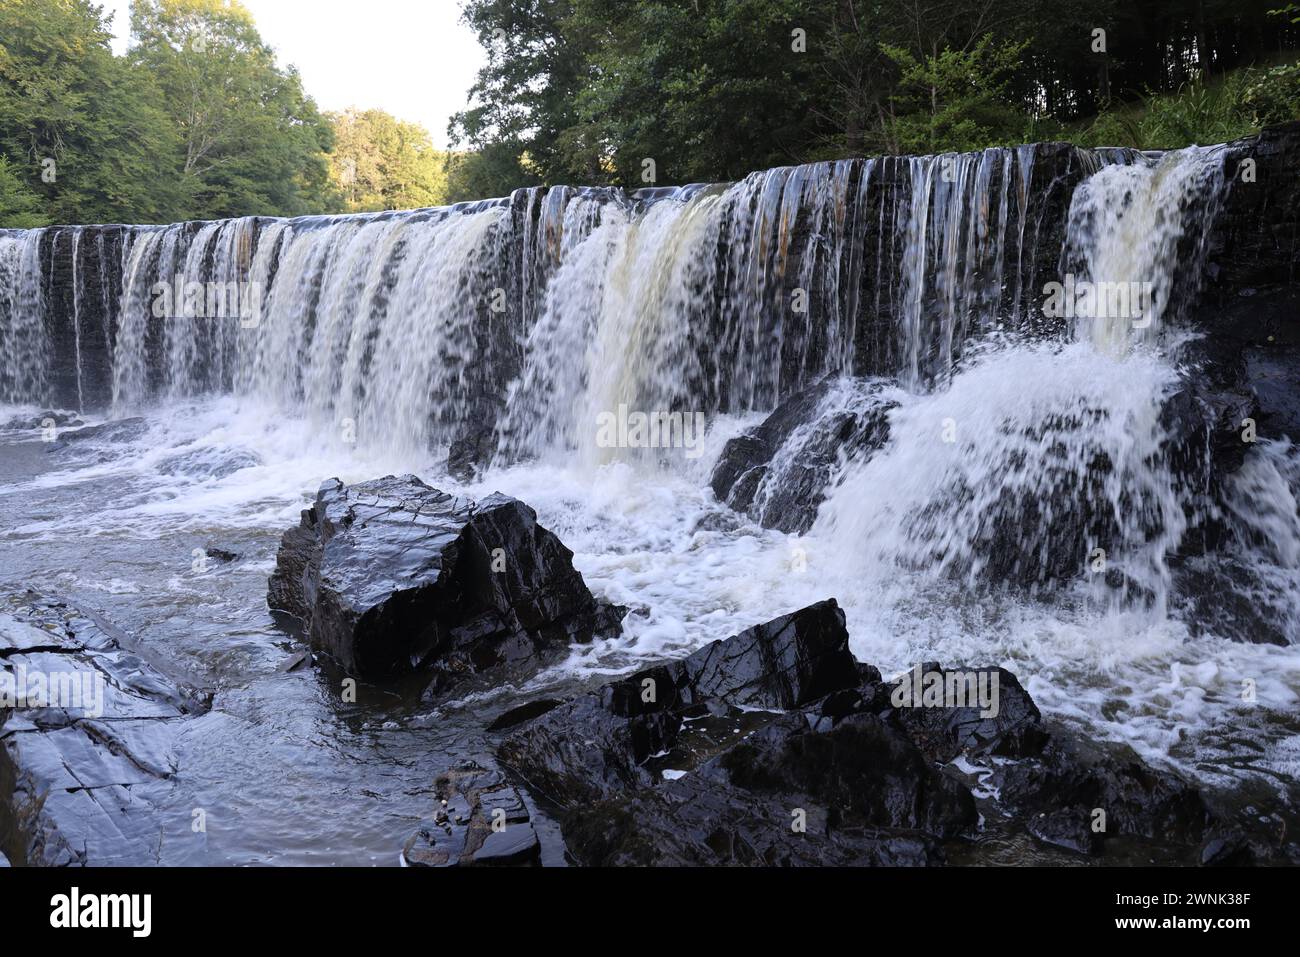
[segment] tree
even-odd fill
[[[580,155],[561,146],[561,134],[579,124],[575,101],[592,78],[590,56],[598,41],[589,21],[576,18],[572,0],[468,0],[462,15],[486,51],[488,60],[469,92],[474,105],[452,117],[448,132],[452,143],[468,146],[472,151],[485,154],[483,161],[464,159],[452,163],[452,180],[481,183],[486,195],[502,195],[530,181],[600,183],[608,177],[596,154]]]
[[[900,68],[898,91],[893,97],[894,115],[889,125],[893,144],[899,152],[925,154],[966,151],[1014,142],[1023,132],[1025,116],[1006,100],[1006,90],[1026,43],[995,43],[991,34],[984,36],[967,53],[948,48],[919,60],[912,52],[898,47],[884,47],[886,53]]]
[[[211,218],[259,214],[292,216],[321,211],[331,205],[327,155],[332,146],[331,128],[305,93],[297,70],[278,68],[272,49],[263,42],[248,11],[238,3],[219,0],[135,0],[132,7],[130,62],[153,75],[180,140],[176,158],[184,201],[192,217]]]
[[[48,224],[49,220],[41,210],[41,199],[23,180],[4,157],[0,157],[0,228],[32,228]]]
[[[332,125],[335,145],[330,164],[330,180],[344,200],[344,207],[348,212],[414,208],[439,205],[447,201],[447,154],[434,149],[428,132],[421,126],[399,120],[384,111],[375,109],[362,111],[354,108],[340,113],[326,114]]]
[[[86,0],[0,0],[0,151],[8,160],[8,167],[39,199],[44,218],[60,222],[167,221],[182,210],[167,161],[176,140],[162,109],[160,93],[147,76],[134,73],[121,58],[114,57],[109,46],[110,33],[99,9]]]

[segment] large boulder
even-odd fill
[[[321,485],[315,505],[303,512],[300,525],[285,532],[267,594],[270,607],[299,619],[313,643],[358,676],[382,678],[427,668],[439,689],[455,679],[500,665],[532,662],[546,652],[616,630],[618,611],[596,600],[572,563],[572,554],[553,533],[538,525],[532,508],[499,493],[477,502],[439,491],[408,474],[348,486],[335,478]]]
[[[501,742],[497,756],[560,810],[568,853],[585,864],[933,864],[944,860],[940,842],[974,828],[977,813],[968,790],[936,769],[906,735],[872,713],[844,713],[848,703],[865,700],[853,690],[862,682],[879,684],[880,674],[852,659],[841,610],[831,599],[714,643],[681,660],[647,670],[556,707],[550,707]]]
[[[1193,845],[1204,839],[1215,819],[1200,790],[1174,774],[1153,769],[1128,748],[1104,748],[1080,739],[1059,728],[1052,728],[1050,739],[1039,755],[996,766],[990,780],[1005,808],[1024,819],[1030,832],[1040,840],[1085,853],[1098,853],[1105,839],[1118,836],[1137,837],[1166,844]],[[1096,812],[1104,812],[1104,825]]]
[[[688,657],[637,673],[551,709],[504,741],[498,750],[504,761],[556,804],[591,803],[629,788],[654,784],[659,773],[650,757],[667,755],[689,729],[691,721],[738,712],[775,712],[800,707],[832,692],[853,687],[859,680],[857,665],[849,651],[843,613],[833,598],[749,629],[729,639],[713,642]]]
[[[1000,833],[1045,844],[1044,853],[1102,854],[1112,838],[1149,842],[1171,861],[1193,862],[1203,856],[1236,860],[1232,848],[1248,845],[1256,861],[1272,854],[1244,823],[1212,809],[1197,788],[1174,773],[1151,767],[1126,748],[1085,741],[1063,726],[1048,724],[1016,676],[1001,668],[960,669],[922,663],[892,682],[850,656],[842,613],[834,601],[825,601],[570,700],[520,706],[493,723],[505,733],[496,755],[558,813],[568,853],[583,864],[938,864],[973,835],[978,815]],[[1096,827],[1098,808],[1106,813],[1105,828]]]
[[[692,772],[659,785],[593,804],[570,806],[562,820],[566,844],[572,857],[585,865],[786,865],[923,866],[943,863],[942,839],[973,831],[977,818],[972,796],[960,784],[932,768],[906,738],[872,715],[855,715],[826,732],[812,731],[804,714],[782,715]]]

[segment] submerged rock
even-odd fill
[[[83,423],[77,413],[49,410],[40,413],[15,416],[0,423],[0,431],[33,430],[51,428],[71,428],[81,426]]]
[[[121,447],[140,438],[148,432],[149,424],[144,418],[136,417],[106,422],[98,425],[57,432],[55,440],[46,444],[45,451],[58,456],[74,456],[80,459],[95,462],[105,462],[121,457],[127,450]]]
[[[157,465],[157,470],[164,475],[182,475],[192,478],[205,478],[220,479],[228,477],[244,469],[261,465],[262,461],[257,454],[248,449],[215,447],[195,449],[168,457]]]
[[[407,866],[429,867],[532,864],[538,861],[541,848],[526,806],[517,791],[506,783],[501,773],[469,762],[440,775],[435,784],[435,798],[439,805],[432,819],[422,822],[403,848],[402,860]]]
[[[596,600],[572,564],[572,554],[553,533],[538,525],[532,508],[497,493],[477,503],[439,491],[408,475],[347,486],[336,479],[323,483],[314,506],[304,511],[300,525],[284,534],[268,592],[268,606],[300,619],[313,643],[359,676],[383,678],[422,669],[434,674],[434,688],[495,666],[535,661],[543,654],[617,629],[619,610]]]

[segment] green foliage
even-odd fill
[[[793,51],[792,27],[809,6],[796,0],[732,0],[728,2],[636,4],[624,14],[617,36],[590,57],[594,77],[577,99],[577,121],[558,138],[557,147],[568,170],[592,165],[584,158],[595,157],[602,180],[647,186],[645,159],[654,160],[657,181],[676,182],[738,178],[753,170],[793,162],[814,132],[812,60],[804,53]],[[574,15],[587,23],[608,22],[620,12],[618,0],[586,0]]]
[[[135,0],[132,7],[132,46],[129,60],[154,78],[180,142],[176,158],[185,206],[198,219],[261,214],[293,216],[316,211],[329,200],[329,184],[326,154],[333,144],[330,126],[304,92],[297,72],[278,68],[272,51],[262,40],[248,12],[239,4],[213,0]]]
[[[294,70],[280,66],[245,8],[231,0],[133,0],[129,53],[114,57],[104,13],[92,0],[0,0],[0,223],[150,221],[413,207],[502,195],[522,186],[556,182],[647,186],[651,160],[656,184],[732,179],[771,166],[884,152],[960,151],[1047,138],[1152,148],[1226,140],[1300,115],[1300,64],[1262,67],[1300,44],[1300,5],[1273,0],[1025,0],[464,0],[463,16],[488,53],[466,106],[448,126],[456,151],[437,152],[424,131],[375,109],[322,116]],[[1105,50],[1094,49],[1093,31],[1101,25],[1108,35]]]
[[[505,195],[518,188],[540,185],[542,180],[537,171],[529,162],[524,144],[517,141],[497,141],[487,143],[475,151],[447,153],[446,167],[448,177],[446,203],[455,203]]]
[[[132,9],[132,45],[127,57],[113,56],[105,13],[90,0],[0,0],[0,158],[6,161],[3,214],[17,222],[20,197],[24,221],[83,222],[152,222],[257,214],[293,216],[337,207],[327,171],[333,132],[303,88],[295,70],[279,68],[244,7],[221,0],[135,0]],[[30,210],[30,194],[37,196],[37,213]]]
[[[985,34],[967,51],[948,49],[919,59],[903,47],[883,46],[883,51],[897,65],[900,75],[892,103],[894,112],[887,126],[893,150],[905,153],[961,152],[1014,142],[1024,130],[1024,116],[1007,98],[1008,85],[1028,43],[995,43],[993,36]]]
[[[1264,126],[1300,118],[1300,61],[1265,69],[1248,69],[1234,72],[1213,82],[1198,79],[1186,84],[1174,94],[1162,95],[1150,93],[1138,104],[1103,112],[1082,131],[1069,138],[1083,145],[1122,145],[1145,149],[1171,149],[1194,143],[1205,144],[1224,142],[1256,132]]]
[[[345,211],[352,212],[414,208],[441,205],[447,197],[447,155],[433,147],[428,133],[422,126],[398,120],[383,110],[353,110],[327,115],[333,127],[334,151],[330,159],[331,184],[343,199]]]
[[[1095,0],[1083,6],[1072,0],[466,0],[464,15],[489,54],[467,107],[451,123],[452,140],[469,148],[454,164],[452,196],[464,196],[457,177],[477,194],[502,194],[529,181],[612,183],[634,188],[644,185],[645,160],[654,159],[658,183],[732,179],[762,167],[872,153],[964,150],[1050,137],[1174,146],[1237,135],[1291,111],[1289,89],[1221,92],[1197,76],[1216,77],[1300,45],[1300,29],[1273,26],[1268,11],[1278,0]],[[1105,44],[1097,46],[1096,29],[1105,29]]]
[[[1261,71],[1252,71],[1241,94],[1241,104],[1254,115],[1254,125],[1260,127],[1300,119],[1300,60],[1292,63],[1280,65]],[[1300,8],[1295,8],[1299,16]]]
[[[166,160],[176,140],[163,112],[158,89],[109,50],[109,34],[96,8],[87,0],[0,0],[0,153],[39,199],[45,218],[57,221],[149,221],[171,219],[181,206]]]
[[[23,180],[6,158],[0,156],[0,228],[32,228],[49,224],[49,220],[41,211],[41,199]]]

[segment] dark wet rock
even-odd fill
[[[1300,256],[1300,121],[1275,126],[1227,145],[1221,153],[1227,188],[1208,237],[1204,283],[1200,285],[1197,306],[1188,317],[1204,337],[1190,346],[1190,357],[1212,387],[1246,392],[1258,402],[1258,430],[1260,438],[1300,437],[1300,395],[1294,387],[1300,376]],[[1242,176],[1244,162],[1253,162],[1253,183]],[[1228,435],[1240,437],[1241,427],[1236,423]]]
[[[24,415],[12,417],[6,421],[0,423],[0,431],[23,430],[35,430],[51,428],[59,429],[80,426],[84,423],[75,412],[63,412],[50,410],[32,415]]]
[[[1242,439],[1247,420],[1259,421],[1260,412],[1257,398],[1240,376],[1217,385],[1201,372],[1186,372],[1180,386],[1164,403],[1161,414],[1161,424],[1169,437],[1169,455],[1175,470],[1189,486],[1203,492],[1213,491],[1222,480],[1241,467],[1250,445]]]
[[[711,707],[721,715],[740,709],[764,709],[772,712],[801,707],[833,692],[856,685],[858,671],[848,647],[843,613],[832,599],[749,629],[731,638],[713,642],[684,659],[648,669],[554,708],[504,741],[498,749],[503,761],[556,803],[593,802],[629,788],[654,784],[658,773],[645,762],[653,755],[673,749],[688,720],[707,716]]]
[[[737,511],[745,513],[764,526],[797,534],[810,529],[827,491],[846,457],[865,455],[882,447],[889,435],[888,413],[896,403],[882,397],[883,385],[879,380],[827,380],[786,398],[763,423],[728,441],[715,467],[710,484],[718,499]]]
[[[572,554],[552,533],[537,524],[535,512],[521,502],[497,493],[477,503],[433,489],[413,476],[388,477],[349,487],[335,479],[323,484],[313,507],[304,511],[300,525],[284,534],[267,595],[270,608],[291,614],[304,623],[311,641],[350,671],[366,677],[386,677],[423,669],[434,675],[434,689],[495,666],[536,663],[543,654],[616,630],[620,611],[595,600],[571,562]]]
[[[524,802],[517,791],[506,782],[500,772],[469,763],[440,775],[435,784],[435,800],[439,803],[433,818],[422,822],[403,848],[403,862],[410,866],[428,866],[515,865],[536,863],[540,855],[540,844]]]
[[[860,666],[849,654],[842,610],[830,599],[704,647],[687,658],[647,670],[551,709],[502,741],[497,755],[536,791],[563,809],[562,827],[569,852],[580,863],[693,864],[931,864],[943,861],[940,842],[975,827],[974,799],[959,783],[938,771],[905,734],[862,708],[878,696],[856,690],[860,680],[882,688],[876,669]]]
[[[562,823],[569,854],[584,865],[921,866],[944,863],[939,837],[911,825],[924,821],[947,833],[974,827],[975,809],[968,792],[928,768],[907,741],[871,716],[860,716],[827,733],[811,732],[801,715],[790,715],[762,729],[760,740],[745,743],[681,778],[619,798],[569,808]],[[899,757],[904,763],[898,769],[886,763]]]
[[[156,468],[163,475],[181,475],[192,478],[207,478],[218,479],[225,478],[241,470],[262,464],[260,457],[250,450],[235,448],[201,448],[171,456],[161,461]]]
[[[234,562],[240,558],[239,553],[233,552],[219,547],[212,544],[205,545],[204,551],[207,557],[225,563]]]
[[[561,823],[570,854],[583,864],[873,865],[914,866],[943,863],[942,839],[972,831],[977,817],[972,796],[960,784],[933,768],[907,738],[871,714],[853,715],[827,731],[812,730],[805,714],[770,715],[768,723],[680,777],[590,804],[570,804]]]
[[[280,665],[278,670],[285,673],[291,673],[312,662],[312,654],[308,651],[300,651],[290,656]]]
[[[1300,842],[1295,835],[1296,807],[1292,799],[1284,798],[1275,814],[1261,815],[1256,808],[1248,804],[1240,808],[1233,814],[1224,813],[1207,836],[1199,851],[1198,861],[1202,866],[1231,867],[1286,864],[1293,866],[1300,862]]]
[[[1257,573],[1245,566],[1235,555],[1219,552],[1181,561],[1175,569],[1176,604],[1193,635],[1209,634],[1241,642],[1285,646],[1300,638],[1300,622],[1291,621],[1289,596],[1282,594],[1274,596],[1261,588]]]
[[[850,656],[841,611],[829,600],[706,647],[683,660],[651,668],[559,705],[546,701],[531,721],[520,711],[496,753],[537,795],[558,807],[566,846],[573,859],[586,864],[674,864],[943,863],[946,843],[970,837],[976,821],[975,803],[964,778],[974,772],[999,826],[1077,854],[1100,855],[1111,837],[1146,839],[1186,859],[1219,819],[1199,790],[1178,776],[1149,766],[1125,747],[1086,742],[1063,727],[1049,725],[1015,675],[1001,668],[960,669],[925,663],[892,682]],[[797,808],[809,825],[805,833],[790,828]],[[1104,830],[1094,827],[1096,808],[1105,812]]]
[[[520,706],[512,708],[504,712],[492,721],[485,729],[489,732],[499,732],[531,720],[565,703],[558,699],[537,699]]]
[[[1300,120],[1267,128],[1259,134],[1228,143],[1221,153],[1225,180],[1230,184],[1209,236],[1205,289],[1201,297],[1204,305],[1233,311],[1236,315],[1227,317],[1202,310],[1199,318],[1211,326],[1232,325],[1237,315],[1253,326],[1261,325],[1264,332],[1278,316],[1259,304],[1276,291],[1292,287],[1300,280],[1296,265],[1300,260],[1300,170],[1295,157],[1300,154]],[[1253,161],[1253,182],[1242,175],[1244,161]],[[1289,325],[1294,326],[1294,312]]]
[[[468,429],[461,436],[450,443],[447,462],[447,473],[462,481],[471,481],[490,461],[497,447],[496,431],[490,426],[476,426]]]
[[[1300,327],[1300,323],[1293,322],[1291,333],[1292,342],[1284,344],[1276,339],[1259,347],[1251,347],[1243,350],[1246,366],[1245,378],[1258,401],[1260,409],[1259,434],[1265,438],[1288,438],[1293,442],[1300,442],[1300,390],[1294,386],[1300,379]],[[1291,316],[1300,316],[1300,288],[1289,297],[1286,309]]]
[[[1048,739],[1039,710],[1013,674],[1001,668],[944,671],[937,663],[925,663],[887,686],[891,721],[903,730],[932,762],[946,763],[963,754],[974,757],[990,756],[1025,757],[1039,753]],[[927,686],[945,689],[944,701],[950,704],[964,696],[967,706],[925,706]],[[990,707],[982,707],[979,703],[981,694]]]
[[[47,445],[46,452],[56,453],[80,451],[87,448],[104,452],[103,446],[111,446],[131,442],[143,436],[148,430],[148,423],[144,418],[137,417],[117,420],[58,433],[56,440]]]
[[[1060,838],[1055,844],[1078,834],[1076,818],[1060,819],[1061,809],[1080,808],[1090,824],[1096,809],[1105,813],[1105,830],[1100,832],[1101,840],[1117,836],[1140,837],[1168,844],[1195,845],[1202,840],[1215,818],[1199,790],[1172,773],[1152,768],[1126,747],[1093,745],[1059,728],[1051,728],[1051,739],[1038,756],[996,766],[990,780],[1005,806],[1032,823],[1046,813],[1048,820],[1041,830],[1044,834]],[[1097,845],[1089,842],[1086,850],[1095,851]]]
[[[870,826],[920,830],[937,837],[956,837],[976,824],[975,806],[969,791],[950,778],[940,774],[910,740],[873,714],[850,715],[828,732],[809,731],[805,715],[787,715],[751,735],[700,770],[705,775],[720,767],[733,785],[755,793],[806,794],[816,803],[832,809],[834,819]]]
[[[1081,805],[1068,806],[1029,814],[1025,821],[1025,826],[1029,833],[1042,842],[1086,855],[1096,855],[1102,851],[1103,835],[1094,829],[1092,809]]]
[[[154,863],[160,835],[159,810],[175,787],[180,736],[185,723],[208,708],[205,698],[175,685],[121,645],[122,635],[101,619],[66,604],[31,593],[0,595],[0,687],[28,692],[15,709],[0,709],[0,841],[11,860],[34,865],[98,865]],[[34,675],[41,675],[50,687],[46,697],[32,696]]]

